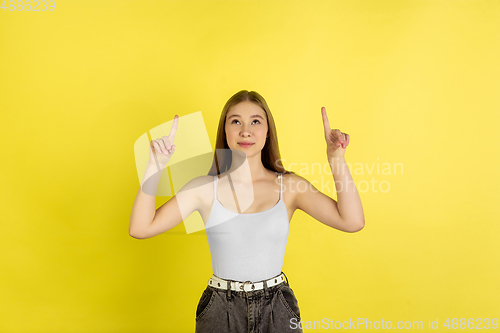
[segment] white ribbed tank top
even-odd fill
[[[283,185],[282,174],[278,174],[280,178],[280,200],[274,207],[262,212],[245,214],[236,213],[225,209],[217,199],[217,189],[218,175],[214,176],[214,199],[209,217],[205,226],[212,259],[213,273],[220,278],[241,281],[250,281],[255,282],[271,278],[280,274],[282,270],[289,229],[289,223],[287,209],[283,199]]]

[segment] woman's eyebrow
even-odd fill
[[[257,114],[253,114],[255,115],[251,115],[250,118],[255,117],[261,118],[263,120],[265,119],[261,116]],[[234,114],[230,116],[226,119],[229,119],[233,117],[241,117],[241,116],[237,114]]]

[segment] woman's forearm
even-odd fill
[[[132,208],[129,227],[129,233],[132,237],[141,238],[141,233],[149,227],[155,217],[156,211],[155,204],[156,206],[156,194],[158,186],[163,170],[158,171],[157,166],[148,163],[146,170]]]
[[[364,226],[364,215],[361,201],[349,169],[345,160],[344,155],[340,157],[328,157],[328,158],[337,192],[337,204],[339,212],[344,221],[349,224],[356,225],[356,229],[361,230]]]

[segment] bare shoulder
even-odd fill
[[[283,175],[283,179],[284,183],[286,182],[290,187],[291,190],[295,190],[300,186],[305,186],[311,184],[308,180],[301,176],[297,174],[293,173],[286,173],[284,174]]]
[[[283,176],[283,186],[284,196],[286,200],[292,209],[292,211],[298,208],[297,203],[297,197],[301,190],[303,192],[307,187],[311,186],[310,182],[301,176],[294,173],[284,173]]]
[[[201,176],[195,177],[186,183],[182,188],[188,190],[197,188],[198,189],[202,189],[208,186],[205,186],[212,183],[213,183],[213,176],[209,175],[203,175]]]
[[[196,206],[195,210],[199,210],[203,208],[208,200],[213,192],[213,175],[203,175],[194,178],[187,182],[179,191],[176,195],[179,195],[179,192],[191,193],[192,198],[196,199]]]

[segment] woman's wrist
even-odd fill
[[[337,163],[340,162],[345,162],[345,158],[342,154],[342,156],[328,156],[327,154],[328,161],[331,162]]]

